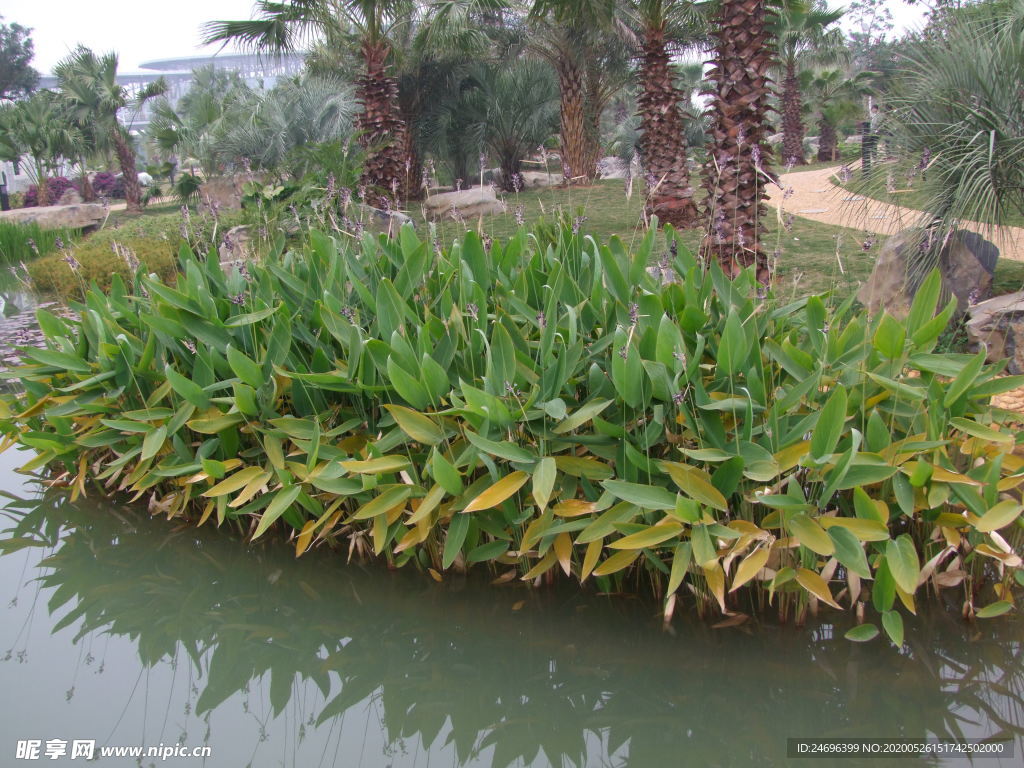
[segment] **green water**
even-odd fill
[[[10,452],[0,456],[0,474],[11,494],[4,516],[0,562],[0,684],[4,693],[0,726],[0,767],[40,764],[15,758],[19,739],[96,740],[99,745],[209,745],[210,758],[101,758],[101,765],[251,766],[614,766],[931,765],[924,760],[788,760],[787,737],[1010,737],[1021,756],[1024,715],[1021,622],[1002,620],[970,627],[935,609],[908,627],[909,645],[900,653],[879,641],[857,646],[841,638],[846,628],[824,623],[803,630],[766,624],[725,629],[677,619],[672,633],[662,632],[656,606],[642,601],[454,579],[438,584],[419,574],[348,565],[340,555],[315,552],[298,560],[281,541],[252,549],[223,532],[180,526],[129,507],[92,499],[77,503],[21,485],[10,469],[25,459]],[[975,760],[979,766],[1021,765],[1011,758]],[[62,758],[42,764],[85,765],[85,759]],[[942,765],[968,765],[966,760],[944,759]]]

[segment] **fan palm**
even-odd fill
[[[66,119],[59,97],[53,91],[42,90],[16,103],[6,103],[0,106],[0,158],[16,163],[26,154],[32,158],[38,194],[38,205],[47,206],[54,202],[49,199],[48,176],[59,163],[62,157],[71,157],[80,135]]]
[[[819,133],[819,146],[817,157],[818,161],[833,161],[838,159],[838,126],[844,121],[854,118],[862,112],[862,99],[870,90],[871,73],[861,72],[850,78],[842,68],[827,68],[819,70],[805,70],[801,74],[801,89],[806,94],[805,111],[815,118]]]
[[[641,68],[638,75],[641,91],[638,100],[641,136],[639,148],[645,169],[653,176],[655,183],[646,203],[647,215],[657,215],[660,222],[673,224],[677,229],[696,226],[698,215],[689,178],[684,116],[681,107],[683,95],[675,83],[676,75],[671,65],[670,46],[681,38],[684,44],[693,44],[702,32],[703,20],[690,0],[636,0],[635,8],[640,30]]]
[[[97,137],[106,138],[116,153],[123,177],[128,212],[141,212],[141,189],[136,168],[136,155],[129,132],[118,119],[118,112],[127,107],[138,108],[147,100],[163,94],[167,88],[162,79],[152,83],[133,97],[117,81],[118,58],[116,52],[98,56],[87,48],[80,47],[54,68],[62,95],[70,107],[76,121],[92,123]]]
[[[705,259],[717,259],[726,274],[735,275],[744,267],[755,265],[758,280],[766,284],[770,279],[770,268],[761,242],[760,217],[764,215],[765,184],[773,178],[768,168],[771,151],[766,141],[771,92],[769,74],[775,55],[770,42],[765,0],[722,0],[713,34],[715,49],[713,66],[707,75],[714,83],[711,105],[711,146],[704,172],[704,185],[707,192],[704,214],[711,227],[700,248]]]
[[[507,64],[480,64],[471,69],[469,79],[472,85],[461,105],[473,116],[470,130],[477,138],[477,142],[488,149],[497,157],[501,171],[501,183],[506,190],[513,191],[522,160],[537,146],[545,141],[556,129],[558,122],[558,90],[549,68],[542,61],[524,59]]]
[[[352,33],[358,40],[363,72],[356,78],[356,99],[361,106],[356,121],[360,142],[368,150],[362,180],[370,204],[382,204],[387,196],[397,194],[404,176],[404,136],[406,128],[399,111],[397,82],[392,69],[392,45],[388,35],[394,25],[409,20],[411,0],[259,0],[254,6],[259,18],[239,21],[214,21],[206,25],[206,42],[235,41],[264,52],[277,53],[296,50],[304,39],[311,37],[339,39]]]
[[[783,139],[782,146],[783,158],[787,164],[802,164],[806,162],[803,151],[804,127],[801,117],[802,103],[797,61],[801,59],[806,63],[832,63],[845,53],[843,33],[834,26],[843,15],[843,9],[829,11],[826,0],[779,0],[769,28],[775,39],[781,67],[783,71],[781,106]]]
[[[1024,214],[1024,99],[1019,91],[1024,80],[1023,4],[1019,3],[951,20],[944,36],[924,41],[905,52],[905,69],[889,96],[892,119],[888,122],[898,143],[929,170],[921,186],[927,198],[923,205],[932,234],[930,248],[922,248],[923,257],[913,267],[912,278],[919,278],[935,264],[946,238],[962,221],[977,221],[991,228],[1005,224],[1012,213]]]

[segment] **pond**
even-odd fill
[[[41,492],[12,472],[26,457],[12,450],[0,455],[0,475],[7,493],[0,562],[4,619],[0,628],[0,680],[4,693],[0,765],[31,764],[17,758],[18,741],[38,740],[43,761],[48,740],[66,741],[68,753],[46,764],[82,764],[69,755],[75,739],[110,746],[210,747],[210,757],[99,757],[106,765],[309,766],[658,766],[887,765],[892,758],[829,760],[787,758],[788,738],[1007,738],[1019,757],[1024,746],[1024,624],[1008,618],[968,626],[950,614],[932,609],[907,627],[908,643],[901,653],[878,639],[862,646],[842,638],[849,625],[818,624],[803,629],[766,623],[723,628],[677,618],[670,633],[662,630],[657,606],[645,601],[562,590],[532,590],[515,582],[492,586],[484,577],[434,582],[418,573],[347,564],[343,555],[315,552],[298,559],[281,540],[252,548],[227,533],[149,517],[144,510],[93,498],[72,504],[62,492]],[[902,759],[900,765],[968,765],[967,758],[948,756],[938,760]],[[981,765],[1020,765],[1016,758],[978,759]]]

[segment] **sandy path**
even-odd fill
[[[783,189],[790,186],[794,193],[783,202],[783,192],[773,185],[769,189],[768,204],[776,208],[781,205],[785,212],[815,221],[857,229],[866,232],[889,235],[916,224],[920,220],[921,212],[857,195],[834,184],[830,178],[839,171],[840,166],[784,174],[779,178]],[[1000,250],[1000,257],[1024,262],[1024,227],[1004,227],[994,233],[987,232],[982,224],[967,222],[964,228],[991,239]]]

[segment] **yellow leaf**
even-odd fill
[[[589,543],[586,550],[580,576],[581,582],[585,581],[594,569],[603,547],[603,539],[597,539]]]
[[[351,519],[360,520],[375,518],[404,505],[405,501],[412,492],[412,487],[405,485],[396,485],[388,488],[358,509]]]
[[[754,577],[765,565],[769,557],[769,549],[766,545],[753,551],[740,563],[735,573],[733,582],[730,592],[734,591]]]
[[[702,567],[707,584],[710,590],[716,599],[723,614],[728,613],[724,599],[725,574],[720,564],[716,561],[713,565]]]
[[[523,471],[516,471],[499,480],[472,500],[462,511],[466,513],[488,509],[498,505],[510,497],[524,485],[529,478],[529,474]]]
[[[656,545],[676,536],[683,530],[682,524],[674,521],[652,526],[646,529],[609,543],[609,547],[614,549],[637,550]]]
[[[413,514],[407,519],[407,524],[413,525],[428,517],[433,510],[437,507],[443,497],[445,492],[443,488],[440,484],[435,484],[420,501]]]
[[[553,545],[556,556],[561,567],[566,576],[571,575],[571,564],[572,542],[568,532],[564,532],[556,535]]]
[[[810,441],[802,441],[777,452],[773,457],[778,465],[780,472],[785,472],[795,467],[804,456],[808,454],[810,445]]]
[[[722,511],[728,511],[727,501],[718,489],[713,486],[707,473],[698,468],[674,462],[662,461],[660,466],[666,470],[678,487],[691,498],[698,502]]]
[[[632,550],[615,553],[607,559],[598,567],[593,572],[595,576],[602,576],[609,575],[625,568],[632,564],[641,554],[641,550]]]
[[[986,512],[974,525],[977,530],[983,532],[990,532],[998,530],[1008,525],[1019,517],[1023,507],[1017,502],[1010,500],[1005,500],[998,503]]]
[[[597,504],[583,500],[574,499],[564,501],[554,505],[553,510],[554,514],[563,517],[576,517],[593,513]]]
[[[301,556],[307,549],[309,545],[316,528],[317,521],[313,520],[308,520],[303,526],[296,542],[296,557]]]
[[[556,552],[552,549],[522,577],[522,580],[527,581],[531,580],[541,575],[551,568],[556,563]]]
[[[827,556],[834,554],[835,546],[831,539],[818,522],[803,513],[799,513],[789,518],[788,525],[791,533],[798,539],[799,543],[818,554]]]
[[[264,473],[264,470],[260,467],[251,466],[240,470],[227,478],[218,483],[201,495],[205,497],[214,498],[227,495],[236,491],[247,485],[255,478]]]
[[[836,526],[845,527],[861,541],[884,541],[889,539],[889,532],[887,527],[881,522],[864,518],[832,517],[819,517],[818,522],[827,529]]]
[[[982,482],[959,473],[953,472],[940,467],[934,467],[930,478],[934,481],[949,483],[954,483],[978,486],[983,486]]]
[[[834,599],[829,589],[827,584],[818,573],[805,568],[801,568],[796,571],[796,580],[805,590],[814,595],[824,602],[838,609],[842,608]]]
[[[394,472],[408,468],[411,462],[407,458],[397,455],[392,455],[366,460],[352,460],[339,462],[343,468],[350,472],[365,474],[376,474]]]
[[[442,441],[445,436],[445,431],[427,416],[419,412],[403,406],[388,404],[383,407],[389,411],[400,428],[415,441],[423,444],[434,445]]]
[[[250,500],[261,488],[265,488],[266,484],[272,477],[269,472],[264,472],[252,479],[228,505],[230,508],[239,508]]]

